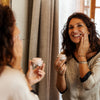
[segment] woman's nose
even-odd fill
[[[73,32],[77,33],[78,32],[78,28],[76,27],[74,27],[73,30]]]

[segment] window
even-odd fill
[[[83,12],[88,15],[91,19],[94,19],[94,21],[96,24],[96,29],[99,34],[100,34],[100,13],[99,15],[100,11],[100,0],[82,0],[84,1],[83,4],[80,5],[83,5]]]
[[[90,12],[90,0],[84,0],[84,8],[83,6],[84,10],[84,13],[88,15],[89,17],[90,15],[89,16]]]
[[[96,29],[100,35],[100,0],[96,0],[95,13],[95,17]]]

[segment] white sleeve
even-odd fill
[[[30,91],[28,86],[27,83],[25,76],[25,75],[19,72],[18,71],[17,76],[16,75],[14,80],[13,78],[14,83],[12,84],[14,84],[13,89],[12,98],[14,98],[10,100],[39,100],[38,96]]]
[[[93,88],[96,84],[98,84],[99,81],[100,83],[100,58],[98,58],[95,63],[96,64],[92,65],[90,70],[92,73],[88,78],[86,81],[82,82],[83,86],[85,89],[89,89]]]

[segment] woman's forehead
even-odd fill
[[[85,24],[82,19],[76,18],[72,18],[69,23],[69,25],[73,25],[81,23],[79,24]]]

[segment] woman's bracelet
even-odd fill
[[[79,64],[87,64],[87,61],[79,61]]]

